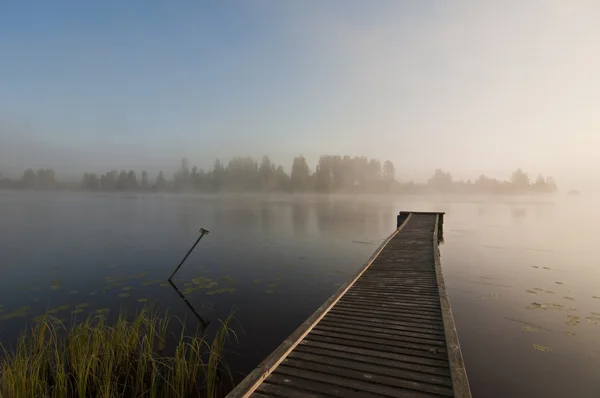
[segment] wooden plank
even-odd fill
[[[415,371],[414,369],[402,369],[397,367],[352,360],[307,352],[294,351],[282,362],[289,365],[299,367],[300,361],[305,361],[306,367],[310,368],[313,363],[329,364],[329,365],[376,374],[401,378],[408,380],[420,381],[433,383],[440,386],[451,387],[452,383],[450,376],[442,376]]]
[[[403,311],[402,314],[398,313],[391,313],[388,311],[379,311],[372,309],[364,309],[357,307],[350,307],[348,308],[340,306],[336,306],[335,311],[338,313],[345,313],[351,315],[363,316],[367,317],[370,316],[380,318],[378,319],[403,320],[409,320],[416,323],[431,324],[443,325],[441,317],[425,315],[422,313],[414,313],[410,311]]]
[[[308,353],[321,355],[330,357],[350,360],[356,362],[368,363],[374,365],[389,366],[395,368],[408,370],[450,378],[450,369],[448,368],[412,363],[370,356],[362,356],[342,351],[329,350],[317,347],[299,346],[291,355],[296,352],[301,353]]]
[[[261,389],[261,391],[271,391],[279,397],[301,398],[309,396],[314,397],[338,397],[359,398],[363,397],[368,398],[382,398],[381,395],[360,392],[353,389],[325,382],[316,381],[299,377],[295,377],[290,375],[276,373],[271,375],[267,383],[263,383],[268,385],[267,389]]]
[[[235,398],[248,397],[273,371],[294,348],[314,327],[321,319],[339,300],[352,286],[370,266],[384,248],[404,227],[409,221],[412,216],[408,215],[402,224],[380,245],[353,279],[340,287],[336,293],[332,296],[320,307],[304,322],[274,351],[252,372],[228,394],[227,398]]]
[[[353,390],[359,393],[361,397],[369,393],[381,396],[394,397],[419,398],[431,398],[430,394],[420,392],[412,390],[400,390],[386,385],[370,383],[369,381],[358,380],[337,376],[330,374],[325,374],[306,369],[300,369],[291,367],[284,365],[280,365],[277,372],[288,377],[296,377],[346,388]]]
[[[367,323],[363,323],[355,321],[351,321],[327,317],[322,319],[320,323],[326,325],[352,328],[358,331],[388,333],[397,336],[404,336],[422,339],[425,343],[429,340],[438,341],[444,341],[444,335],[426,333],[421,331],[415,332],[402,329],[398,329],[392,325],[387,326],[375,325],[370,325]]]
[[[369,338],[360,339],[350,335],[336,334],[338,335],[325,335],[318,333],[312,333],[305,340],[315,341],[345,346],[375,350],[379,350],[383,349],[387,352],[396,353],[416,357],[447,360],[447,356],[445,350],[433,350],[425,345],[421,345],[418,349],[404,347],[397,345],[390,344],[390,342],[385,340]]]
[[[422,308],[417,305],[402,305],[395,309],[387,308],[382,305],[381,308],[375,308],[366,304],[361,305],[353,303],[349,303],[345,301],[338,304],[339,308],[351,311],[354,310],[363,310],[372,312],[374,314],[378,314],[380,315],[402,313],[418,315],[428,319],[441,319],[441,310],[437,310],[426,308]]]
[[[366,331],[359,330],[353,329],[349,331],[347,327],[323,325],[319,324],[315,329],[317,328],[321,330],[339,332],[345,332],[349,334],[357,335],[362,336],[370,336],[378,338],[387,339],[393,341],[402,341],[415,343],[427,345],[434,347],[439,347],[437,346],[445,347],[445,342],[441,341],[429,340],[387,333]]]
[[[427,329],[419,327],[414,327],[403,325],[395,325],[388,322],[382,322],[376,319],[370,320],[366,320],[355,317],[349,318],[341,316],[336,316],[330,313],[329,313],[326,319],[330,322],[339,322],[342,324],[346,323],[355,324],[361,326],[367,326],[374,327],[378,329],[392,331],[396,330],[411,333],[425,334],[431,336],[434,338],[445,338],[444,331]]]
[[[316,339],[320,336],[336,338],[341,343],[348,345],[355,344],[360,347],[359,343],[370,344],[374,344],[380,346],[385,346],[388,352],[393,352],[404,353],[403,350],[408,349],[412,351],[419,352],[428,357],[439,357],[432,353],[446,353],[446,347],[434,347],[422,344],[403,341],[392,341],[385,339],[381,339],[369,336],[364,336],[349,334],[342,332],[333,332],[314,329],[311,333],[311,339]],[[370,348],[372,347],[366,346],[364,348]]]
[[[365,381],[369,384],[375,383],[380,386],[392,387],[396,387],[401,389],[412,390],[445,396],[452,396],[452,388],[433,383],[434,377],[430,378],[425,376],[422,382],[404,378],[402,377],[407,375],[398,371],[391,375],[380,374],[351,367],[353,363],[356,364],[359,362],[351,362],[341,361],[344,363],[328,361],[330,363],[307,361],[289,357],[281,364],[296,369],[310,369],[311,372],[317,372],[321,374],[339,376],[348,379],[358,381]]]
[[[326,343],[309,340],[305,339],[300,343],[299,348],[313,347],[333,351],[340,351],[348,354],[352,354],[358,356],[373,357],[391,360],[401,362],[407,362],[411,363],[437,367],[448,367],[448,362],[441,359],[435,359],[418,357],[388,352],[382,345],[381,350],[373,350]]]
[[[404,327],[408,330],[412,330],[416,329],[424,331],[433,334],[445,335],[443,327],[432,325],[427,325],[414,323],[403,321],[394,321],[373,317],[364,317],[352,315],[338,314],[331,312],[328,313],[328,317],[333,317],[353,321],[363,322],[367,322],[372,325],[376,326],[380,324],[385,325],[389,325],[399,327]]]

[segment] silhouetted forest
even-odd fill
[[[410,194],[433,193],[475,193],[498,194],[553,193],[558,189],[553,179],[540,176],[533,180],[521,168],[514,172],[509,181],[498,180],[482,175],[474,181],[455,181],[450,173],[437,169],[426,183],[397,182],[394,164],[388,160],[382,164],[379,160],[360,157],[325,155],[320,157],[313,172],[303,156],[294,157],[290,174],[286,173],[282,166],[272,163],[267,155],[260,162],[250,157],[236,157],[230,160],[226,166],[217,158],[212,169],[207,171],[191,166],[186,159],[182,159],[180,167],[169,180],[161,170],[156,177],[151,179],[145,170],[138,176],[134,170],[120,171],[112,170],[100,175],[85,172],[77,189],[94,191],[141,191],[194,192],[212,193],[221,192],[293,192],[342,193],[403,193]],[[33,170],[27,169],[20,180],[0,179],[0,188],[25,189],[61,189],[67,186],[56,181],[54,170],[48,169]]]

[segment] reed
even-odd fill
[[[218,385],[231,382],[229,372],[223,372],[223,349],[230,336],[235,336],[229,325],[231,316],[221,322],[214,338],[209,341],[200,333],[187,335],[184,328],[175,343],[172,355],[165,354],[168,326],[171,319],[166,312],[162,316],[148,307],[138,312],[130,321],[122,311],[115,321],[109,324],[106,315],[91,316],[68,327],[55,318],[45,315],[20,337],[14,349],[9,350],[2,347],[0,351],[0,397],[102,397],[106,398],[119,397],[216,397],[224,390]]]

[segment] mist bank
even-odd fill
[[[99,175],[95,173],[84,173],[79,183],[58,182],[53,169],[25,170],[20,179],[0,178],[0,188],[6,189],[116,191],[151,192],[197,192],[206,193],[229,192],[346,193],[420,194],[435,193],[480,194],[551,194],[557,192],[557,185],[552,177],[537,176],[534,180],[521,169],[515,170],[508,180],[500,180],[482,175],[475,180],[454,180],[451,173],[436,169],[426,183],[416,183],[412,181],[397,181],[395,164],[388,160],[383,163],[376,159],[333,155],[322,155],[312,171],[303,156],[294,157],[289,175],[282,166],[272,163],[267,155],[260,162],[250,157],[233,157],[226,165],[217,158],[212,169],[206,171],[190,165],[187,159],[182,159],[179,169],[169,178],[162,171],[151,180],[145,170],[138,175],[135,170],[124,171],[111,170]]]

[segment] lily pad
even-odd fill
[[[546,346],[535,344],[533,344],[534,349],[535,349],[542,352],[551,352],[552,350],[552,349]]]
[[[49,314],[55,314],[69,309],[72,307],[69,305],[62,305],[51,309],[46,312]]]
[[[538,332],[538,330],[534,328],[529,326],[526,326],[522,329],[525,331],[530,333],[534,333]]]
[[[63,281],[60,279],[56,279],[55,281],[54,279],[51,283],[52,286],[57,286],[61,285]]]
[[[132,289],[132,287],[128,286],[124,287],[120,290],[127,291],[128,291]]]
[[[580,322],[580,317],[578,316],[572,315],[568,315],[567,317],[567,321],[564,323],[568,326],[575,326],[579,324]]]
[[[138,279],[144,277],[146,274],[146,272],[144,272],[137,274],[126,277],[129,279]]]
[[[82,309],[87,307],[91,304],[87,303],[80,303],[75,306],[76,309]]]
[[[145,303],[149,300],[146,298],[141,298],[137,300],[137,301],[141,303]]]
[[[252,282],[257,283],[261,283],[262,281],[262,279],[257,279],[259,278],[253,280],[255,281]]]
[[[268,289],[263,292],[266,294],[273,294],[275,291],[272,289]]]
[[[592,316],[586,317],[585,319],[589,322],[593,323],[597,325],[600,324],[600,316],[594,315]]]
[[[89,295],[92,296],[94,296],[98,294],[95,292],[90,292]]]
[[[125,298],[130,297],[130,294],[128,293],[121,293],[116,296],[119,298]]]
[[[269,284],[266,286],[271,289],[276,287],[277,285],[273,283]]]
[[[83,313],[84,311],[84,309],[80,308],[78,309],[74,309],[76,310],[71,311],[71,314],[76,314]]]
[[[96,313],[108,313],[110,310],[110,308],[101,308],[96,310]]]
[[[233,293],[235,290],[235,288],[222,288],[217,290],[206,292],[207,295],[219,294],[226,293]]]
[[[223,280],[224,279],[231,284],[237,284],[237,280],[234,278],[228,275],[224,275],[226,276],[223,276]]]
[[[115,283],[121,281],[123,278],[119,276],[108,276],[104,278],[106,283],[111,284],[111,283]]]
[[[78,290],[73,290],[69,292],[70,295],[74,295],[78,293]]]
[[[186,289],[183,292],[183,294],[190,294],[196,290],[198,289],[194,287],[190,287]]]
[[[29,306],[23,306],[16,309],[10,313],[0,316],[0,319],[11,319],[19,317],[19,318],[27,316],[27,312],[32,308]]]
[[[58,285],[54,285],[50,287],[50,290],[55,291],[59,290],[60,286]]]
[[[157,283],[161,282],[161,280],[149,280],[151,281],[146,281],[142,283],[143,286],[147,286]]]
[[[211,288],[219,284],[215,281],[209,278],[205,277],[200,277],[198,278],[194,278],[192,281],[194,285],[195,288],[199,288],[202,289],[207,288]]]

